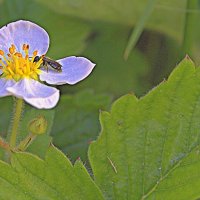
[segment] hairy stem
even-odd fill
[[[14,109],[13,116],[13,120],[11,126],[10,139],[9,143],[11,148],[15,147],[16,145],[16,141],[18,133],[20,122],[20,120],[22,115],[23,109],[23,103],[24,105],[23,99],[18,99],[17,97],[16,102]]]

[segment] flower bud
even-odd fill
[[[45,117],[41,115],[37,117],[30,121],[29,126],[28,124],[29,131],[33,134],[37,135],[44,134],[46,132],[48,123]]]

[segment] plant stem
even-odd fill
[[[17,148],[17,149],[21,151],[25,151],[27,147],[31,144],[34,139],[35,139],[36,135],[35,135],[31,133],[22,141],[21,141]]]
[[[1,138],[0,139],[0,147],[5,150],[8,151],[10,151],[10,147],[8,143],[6,142]]]
[[[23,103],[24,105],[23,99],[16,98],[16,103],[14,109],[13,117],[13,121],[11,125],[10,140],[10,142],[9,143],[11,148],[15,147],[16,145],[16,141],[19,128],[20,121],[23,110]]]
[[[193,12],[193,11],[198,9],[198,0],[187,0],[186,11],[185,19],[184,32],[182,47],[183,57],[186,54],[192,55],[192,50],[194,43],[195,38],[196,30],[195,30],[198,24],[197,21],[197,12]]]

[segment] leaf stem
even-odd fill
[[[198,0],[187,0],[186,11],[185,19],[184,30],[182,46],[182,52],[184,57],[186,53],[187,54],[192,55],[192,49],[194,42],[195,37],[194,37],[196,33],[195,28],[196,28],[198,23],[197,22],[197,13],[191,11],[198,8]]]
[[[15,147],[16,143],[17,136],[19,128],[21,116],[22,116],[24,102],[23,99],[17,98],[16,99],[16,104],[14,106],[13,120],[11,126],[10,138],[10,142],[9,143],[11,148]]]

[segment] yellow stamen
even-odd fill
[[[29,47],[29,45],[27,44],[23,44],[23,47],[22,48],[26,55],[28,55]]]
[[[3,56],[4,55],[4,51],[2,50],[0,50],[0,55]]]
[[[8,64],[8,61],[3,50],[0,50],[0,56],[2,56],[5,62]]]
[[[37,50],[33,52],[33,55],[34,57],[37,56],[38,52]]]
[[[31,78],[37,80],[38,78],[38,76],[41,72],[40,67],[43,61],[42,62],[42,58],[37,62],[33,62],[35,57],[35,55],[36,57],[38,52],[37,50],[33,52],[33,57],[32,55],[30,60],[29,51],[29,45],[27,44],[23,44],[22,48],[23,54],[19,52],[16,52],[16,48],[15,45],[12,44],[10,48],[9,49],[8,48],[9,52],[6,56],[3,50],[0,50],[0,56],[3,58],[0,58],[0,70],[1,68],[3,72],[2,77],[9,79],[15,79],[13,80],[18,81],[21,79],[25,77],[27,78]]]
[[[6,68],[9,73],[10,71],[10,75],[14,76],[13,75],[15,74],[10,67],[8,67]]]
[[[5,68],[6,66],[3,62],[1,58],[0,60],[0,64]]]
[[[23,44],[22,49],[24,52],[26,49],[26,44]]]
[[[14,55],[13,60],[15,64],[15,72],[18,73],[19,73],[19,60],[17,56],[15,56]]]
[[[22,57],[22,54],[17,52],[13,55],[20,57]]]
[[[12,44],[11,47],[15,52],[16,48],[14,44]]]
[[[13,54],[15,51],[15,49],[11,47],[9,49],[10,54]]]

